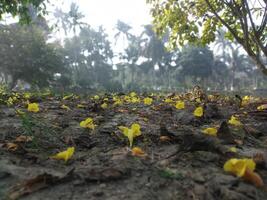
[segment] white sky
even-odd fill
[[[103,25],[107,32],[113,32],[116,24],[117,20],[120,20],[132,26],[135,31],[140,30],[142,25],[149,24],[152,18],[150,16],[149,12],[149,8],[145,0],[50,0],[51,4],[55,4],[52,8],[58,7],[65,11],[69,11],[70,5],[72,2],[76,3],[79,7],[80,11],[86,16],[83,21],[89,24],[94,27],[98,26]]]

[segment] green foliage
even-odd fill
[[[179,62],[182,67],[182,72],[184,75],[188,75],[202,78],[206,78],[211,75],[212,70],[214,63],[212,50],[211,52],[207,47],[203,47],[185,46],[182,50],[181,54],[180,55]]]
[[[266,37],[267,31],[267,4],[263,0],[255,4],[247,0],[241,1],[200,0],[193,1],[189,0],[162,0],[147,0],[152,6],[151,12],[154,19],[154,26],[157,33],[162,36],[169,33],[169,46],[173,48],[187,44],[204,45],[215,41],[215,34],[218,29],[222,27],[226,28],[227,31],[225,37],[232,41],[235,40],[242,45],[244,49],[248,54],[256,63],[263,73],[267,74],[267,69],[260,57],[261,53],[267,56],[267,51],[266,47],[267,43]]]
[[[7,1],[5,0],[1,0],[0,3],[0,20],[1,20],[4,14],[10,14],[13,16],[18,16],[21,23],[25,24],[26,22],[27,24],[32,20],[31,15],[31,7],[32,7],[37,10],[38,15],[45,15],[46,13],[46,8],[45,4],[46,0],[11,0]]]
[[[10,25],[5,25],[1,26],[0,31],[0,58],[1,56],[0,64],[2,71],[11,76],[12,78],[12,82],[11,87],[15,86],[17,80],[23,80],[33,85],[41,87],[48,86],[54,79],[54,74],[64,70],[61,69],[64,67],[62,55],[58,49],[62,48],[56,44],[46,44],[46,32],[40,27],[36,25],[27,26],[23,26],[16,24],[12,24]]]

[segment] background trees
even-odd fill
[[[38,16],[38,9],[31,5],[27,6],[27,13],[30,17],[32,23],[24,26],[17,24],[0,24],[0,82],[9,84],[12,89],[18,82],[23,81],[33,86],[44,87],[50,87],[59,86],[64,89],[80,88],[79,90],[87,91],[92,89],[110,91],[133,90],[149,91],[154,90],[184,90],[196,84],[210,90],[235,90],[263,88],[266,83],[266,78],[256,71],[256,66],[241,48],[241,44],[224,39],[230,37],[229,33],[223,29],[216,30],[220,25],[213,25],[216,21],[214,17],[208,15],[199,21],[199,27],[193,21],[176,25],[182,30],[176,36],[180,43],[197,43],[198,45],[187,44],[180,48],[167,49],[165,44],[168,40],[177,42],[173,35],[176,30],[165,30],[165,25],[171,26],[171,19],[173,8],[167,7],[169,1],[165,1],[161,6],[166,6],[166,16],[162,15],[166,21],[156,23],[156,28],[163,37],[158,37],[151,24],[144,25],[141,33],[134,32],[129,24],[119,20],[116,25],[115,46],[106,32],[102,27],[93,27],[83,22],[83,15],[76,4],[72,4],[67,12],[57,9],[54,14],[54,19],[63,34],[60,41],[51,40],[52,31],[44,18]],[[198,28],[204,25],[205,35],[201,35]],[[207,46],[203,44],[216,40],[212,45]],[[181,20],[186,20],[189,15],[181,16]],[[122,44],[119,52],[116,45]],[[182,12],[176,4],[178,14]],[[196,8],[193,8],[189,11],[194,13]],[[260,61],[266,64],[266,59]],[[155,12],[161,9],[157,8]]]

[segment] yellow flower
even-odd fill
[[[199,98],[197,98],[196,101],[197,103],[201,103],[201,99]]]
[[[253,98],[250,96],[245,96],[242,98],[241,105],[241,106],[245,106],[249,104]]]
[[[179,109],[184,109],[185,107],[185,103],[182,101],[177,101],[176,106],[175,104],[176,109],[181,110]]]
[[[25,95],[23,95],[25,99],[29,99],[31,96],[31,94],[27,92],[25,93],[23,94]]]
[[[227,122],[230,124],[236,126],[241,126],[242,124],[235,116],[231,116],[231,119]]]
[[[147,105],[151,105],[153,101],[153,99],[148,97],[144,99],[144,104]]]
[[[95,125],[92,118],[87,118],[87,119],[81,122],[80,121],[80,126],[84,128],[86,128],[93,129],[94,131]]]
[[[202,117],[203,115],[203,109],[200,105],[200,107],[198,107],[195,109],[193,115],[194,113],[194,116],[198,117]]]
[[[264,104],[259,106],[258,105],[257,110],[262,111],[267,109],[267,104]]]
[[[131,92],[130,95],[132,97],[134,97],[138,95],[134,92]]]
[[[97,95],[95,95],[94,98],[95,100],[99,100],[101,98]]]
[[[119,126],[119,128],[122,132],[124,135],[124,136],[128,137],[129,143],[130,143],[130,147],[132,147],[133,143],[133,139],[136,137],[141,135],[140,126],[139,124],[135,123],[131,125],[131,128],[130,128],[123,126]]]
[[[217,136],[217,129],[215,128],[207,128],[202,131],[205,135],[206,134],[212,136]]]
[[[118,105],[118,106],[123,104],[122,100],[118,99],[117,98],[113,104],[114,106]]]
[[[163,101],[166,103],[172,103],[174,101],[172,99],[168,98],[167,98]]]
[[[64,160],[66,162],[73,156],[75,149],[74,147],[69,147],[67,150],[60,152],[55,155],[50,157],[51,158],[59,160]]]
[[[229,151],[232,152],[236,153],[237,151],[236,147],[231,147],[230,146]]]
[[[135,96],[131,98],[131,102],[134,103],[139,103],[140,102],[140,98],[139,98]]]
[[[36,103],[29,103],[28,105],[28,109],[27,107],[28,111],[33,112],[38,112],[39,110],[39,105]]]
[[[103,103],[102,105],[101,103],[101,108],[105,109],[109,106],[108,105],[107,103]]]
[[[77,107],[80,108],[85,108],[86,106],[81,104],[77,104]]]
[[[75,95],[71,94],[69,95],[67,95],[63,97],[63,100],[66,100],[71,98]]]
[[[252,171],[254,171],[256,167],[256,165],[253,159],[239,159],[233,158],[229,160],[224,164],[224,169],[226,172],[230,172],[234,174],[239,177],[241,177],[246,173],[244,172],[248,169]]]
[[[63,104],[61,107],[62,109],[71,110],[69,107]]]

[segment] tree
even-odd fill
[[[92,29],[92,28],[88,26],[82,28],[78,36],[74,36],[73,38],[66,39],[65,44],[65,57],[69,66],[73,72],[73,81],[82,87],[102,87],[106,88],[109,84],[111,80],[112,68],[110,63],[113,56],[113,53],[111,49],[110,43],[107,38],[107,35],[102,27],[97,30]]]
[[[218,28],[225,27],[227,30],[226,37],[231,40],[236,40],[244,49],[247,53],[254,61],[262,72],[267,75],[267,68],[261,58],[261,54],[267,56],[267,42],[266,38],[267,32],[267,1],[265,0],[252,1],[246,0],[231,0],[227,1],[219,0],[198,0],[194,1],[188,0],[166,0],[162,1],[156,0],[148,0],[146,1],[152,5],[151,11],[154,19],[155,28],[158,34],[163,35],[168,31],[170,32],[169,42],[171,47],[182,45],[187,43],[200,44],[209,44],[215,40],[215,33]]]
[[[53,81],[55,74],[64,71],[64,67],[63,58],[57,49],[61,47],[54,44],[46,44],[46,33],[38,26],[33,25],[31,26],[23,26],[16,24],[12,24],[10,25],[2,25],[0,29],[0,66],[3,72],[8,75],[12,78],[10,87],[12,88],[15,86],[18,80],[22,80],[34,85],[42,87],[47,86]]]
[[[179,58],[179,63],[182,68],[181,73],[186,76],[193,76],[196,80],[199,79],[204,80],[212,74],[212,68],[214,64],[213,55],[212,51],[211,51],[206,47],[185,46],[182,50],[182,51]]]
[[[32,19],[31,20],[30,10],[30,6],[33,6],[36,10],[38,13],[38,15],[44,15],[46,12],[46,8],[45,4],[46,0],[26,0],[28,1],[22,0],[12,0],[8,1],[4,0],[0,0],[0,20],[1,20],[4,14],[10,14],[13,16],[18,16],[21,23],[29,23]]]

